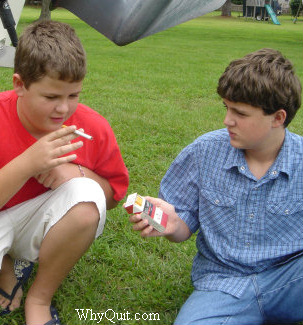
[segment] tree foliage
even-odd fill
[[[291,15],[295,17],[296,16],[298,15],[299,16],[302,11],[302,0],[291,0],[290,3]],[[299,6],[300,7],[300,11],[299,8]],[[299,10],[299,13],[298,11]]]

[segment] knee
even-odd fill
[[[79,203],[70,210],[68,214],[70,214],[74,226],[78,228],[79,230],[83,231],[86,229],[94,229],[98,227],[98,225],[100,218],[99,212],[97,207],[95,203],[93,202],[83,202]]]

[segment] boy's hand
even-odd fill
[[[141,237],[150,237],[163,236],[167,237],[170,241],[179,242],[186,240],[192,235],[187,226],[179,217],[175,211],[174,206],[168,203],[161,199],[146,196],[145,198],[153,204],[158,207],[164,212],[168,215],[168,219],[167,224],[165,231],[161,233],[156,230],[148,224],[148,219],[142,219],[141,214],[135,214],[129,217],[129,221],[134,224],[133,226],[133,230],[141,232]]]
[[[81,177],[81,174],[77,165],[72,163],[66,163],[53,168],[50,170],[44,173],[42,173],[36,176],[37,181],[41,184],[47,188],[54,190],[64,183],[75,177]]]
[[[68,156],[63,156],[83,146],[83,142],[79,141],[74,143],[69,142],[78,136],[73,133],[77,128],[74,126],[70,126],[55,131],[41,138],[30,147],[21,154],[24,164],[25,171],[28,173],[28,177],[32,177],[46,172],[60,165],[68,163],[77,158],[76,154],[66,155]]]
[[[75,125],[60,129],[48,134],[41,138],[17,157],[0,169],[0,189],[1,193],[0,200],[0,209],[15,195],[30,178],[48,171],[63,164],[68,163],[77,158],[76,154],[72,154],[62,157],[62,155],[65,155],[83,146],[81,141],[73,143],[69,142],[78,136],[73,133],[76,129]]]

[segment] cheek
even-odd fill
[[[46,116],[51,115],[54,110],[54,106],[51,104],[50,103],[41,101],[40,103],[35,103],[35,110],[37,115]]]
[[[72,115],[76,110],[78,105],[78,101],[76,101],[71,103],[70,103],[69,107],[69,111],[71,114]]]
[[[262,125],[262,123],[252,126],[254,127],[250,129],[251,138],[255,141],[258,142],[264,141],[265,138],[270,134],[270,130],[272,130],[266,125]]]
[[[38,100],[34,102],[32,102],[32,114],[34,114],[37,119],[44,120],[53,115],[54,110],[54,105],[44,100]]]
[[[78,105],[78,101],[76,102],[70,102],[68,108],[68,118],[73,115],[76,110]]]

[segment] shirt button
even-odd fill
[[[217,205],[220,203],[220,200],[217,199],[213,202]]]
[[[290,210],[286,209],[285,212],[285,213],[287,216],[290,212]]]
[[[246,242],[245,245],[246,247],[250,247],[250,242]]]
[[[245,171],[245,166],[241,166],[240,169],[241,171]]]
[[[273,172],[271,173],[273,176],[277,175],[277,171],[273,170],[275,171],[271,171]]]
[[[252,212],[250,215],[249,213],[249,218],[252,219],[254,218],[254,214]]]

